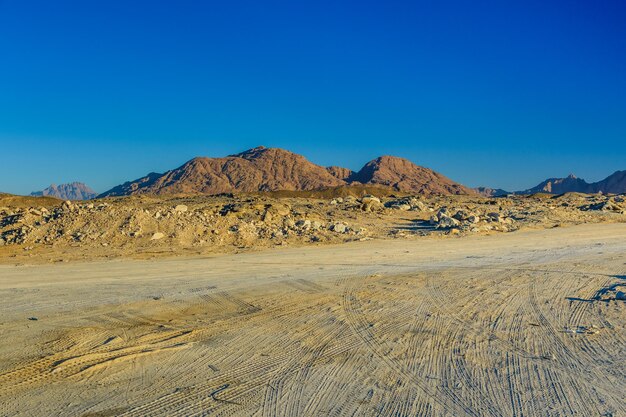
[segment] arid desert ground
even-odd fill
[[[626,301],[620,300],[626,287],[626,223],[601,223],[444,239],[372,240],[317,246],[288,247],[248,253],[152,259],[126,259],[0,266],[0,415],[15,416],[189,416],[194,415],[281,416],[626,416]]]

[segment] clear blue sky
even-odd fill
[[[626,169],[626,4],[623,0],[503,1],[242,1],[52,1],[0,0],[0,192],[24,193],[43,188],[52,182],[83,181],[100,191],[151,172],[175,168],[194,156],[221,156],[259,145],[284,147],[322,165],[341,164],[355,170],[381,153],[403,156],[470,186],[484,185],[514,190],[527,188],[550,176],[564,176],[571,172],[589,180],[598,180],[619,169]]]

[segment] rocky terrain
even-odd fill
[[[215,194],[237,192],[318,190],[333,187],[337,187],[355,183],[390,187],[398,191],[427,195],[442,194],[473,194],[473,191],[429,169],[418,166],[405,159],[388,156],[380,157],[367,163],[359,172],[355,173],[348,169],[335,166],[325,168],[312,163],[302,156],[282,149],[258,147],[238,154],[222,158],[210,158],[200,157],[192,159],[180,167],[162,174],[152,173],[140,179],[122,184],[104,193],[100,197],[122,196],[144,194],[162,195],[185,194]]]
[[[32,192],[30,196],[46,196],[55,197],[64,200],[86,200],[91,199],[97,196],[97,193],[84,183],[78,182],[73,182],[71,183],[57,185],[53,184],[41,191]]]
[[[626,221],[626,204],[623,196],[568,194],[556,197],[545,195],[486,198],[475,196],[394,196],[383,189],[363,188],[360,196],[348,195],[336,197],[306,192],[241,194],[214,196],[137,196],[93,200],[88,202],[61,201],[49,198],[0,196],[0,258],[6,263],[28,258],[46,260],[130,256],[136,257],[225,252],[281,246],[331,243],[382,238],[417,238],[425,236],[460,236],[472,234],[504,233],[526,228],[546,228],[584,223]],[[336,193],[354,191],[353,186],[335,190]],[[364,193],[377,191],[377,195]]]

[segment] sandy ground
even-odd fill
[[[0,266],[0,415],[141,416],[237,415],[248,416],[415,416],[625,416],[626,412],[626,301],[611,300],[609,295],[626,288],[626,224],[599,224],[442,240],[379,240],[318,247],[288,248],[235,255],[182,259],[126,260],[26,266]]]

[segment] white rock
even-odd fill
[[[333,223],[335,224],[331,225],[331,230],[337,233],[346,233],[347,231],[347,227],[345,224],[341,223]]]
[[[374,202],[379,203],[381,202],[380,199],[372,195],[366,195],[361,198],[361,202],[363,203],[367,203]]]
[[[439,221],[437,227],[440,228],[451,228],[456,227],[460,224],[459,221],[451,217],[444,215],[442,215],[439,219]]]
[[[164,238],[165,236],[164,234],[160,232],[157,232],[153,234],[150,240],[158,240]]]
[[[188,211],[188,207],[185,205],[178,205],[174,208],[175,212],[183,213],[181,212],[186,212]]]

